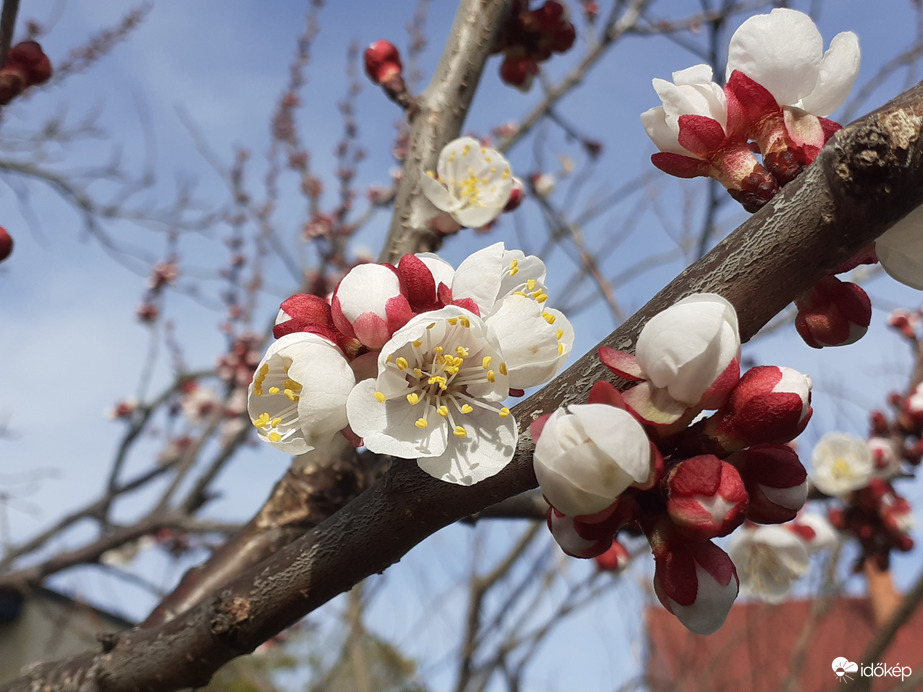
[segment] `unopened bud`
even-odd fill
[[[664,482],[667,494],[667,511],[671,519],[683,533],[696,538],[709,538],[727,535],[743,522],[748,500],[746,489],[738,471],[732,466],[712,455],[701,455],[680,462],[668,472]]]
[[[402,74],[402,63],[398,49],[391,42],[384,40],[378,40],[368,46],[364,53],[364,61],[366,73],[373,82],[380,85],[384,84],[395,76]]]
[[[852,344],[865,334],[871,319],[871,303],[866,293],[856,284],[841,281],[835,277],[829,275],[795,301],[798,312],[795,322],[796,329],[805,342],[814,348]]]
[[[13,240],[11,236],[5,228],[0,227],[0,262],[6,260],[11,254],[13,247]]]
[[[802,508],[807,498],[807,474],[796,453],[788,446],[776,444],[759,444],[733,454],[728,460],[739,472],[749,496],[746,518],[751,521],[763,524],[783,523],[792,520]]]

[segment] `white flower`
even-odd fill
[[[283,336],[272,344],[258,366],[248,393],[248,411],[260,438],[280,450],[293,455],[310,451],[347,425],[345,402],[356,381],[353,372],[340,350],[326,339],[312,333],[298,332]]]
[[[733,535],[729,548],[729,554],[736,567],[742,593],[772,603],[781,603],[789,593],[794,583],[809,567],[809,553],[804,541],[795,534],[782,526],[770,525],[753,529],[742,528]]]
[[[916,290],[923,290],[923,207],[917,207],[877,239],[875,243],[875,250],[882,268],[894,279]]]
[[[198,425],[215,413],[222,406],[217,394],[210,388],[195,384],[191,391],[187,392],[183,398],[181,405],[181,409],[189,424],[193,426]]]
[[[347,408],[350,426],[372,452],[406,458],[416,458],[420,467],[435,478],[463,485],[471,485],[496,474],[509,462],[515,450],[518,428],[508,409],[500,404],[509,394],[507,368],[498,342],[484,321],[462,307],[450,306],[415,316],[386,343],[379,356],[377,378],[361,381],[348,397]]]
[[[509,164],[502,154],[493,149],[483,146],[476,140],[470,137],[462,137],[447,144],[441,151],[435,173],[430,171],[420,179],[423,195],[439,210],[449,213],[456,222],[462,226],[477,228],[489,223],[502,213],[513,189],[513,175]]]
[[[723,129],[727,130],[727,105],[725,93],[721,86],[713,82],[712,68],[705,63],[672,73],[673,83],[662,79],[653,79],[652,83],[663,104],[641,114],[642,123],[649,137],[661,151],[679,154],[686,156],[695,156],[678,143],[680,115],[698,115],[710,118],[718,122]]]
[[[811,18],[802,12],[778,7],[767,14],[753,16],[744,22],[733,35],[729,45],[726,78],[738,70],[768,90],[780,106],[791,106],[821,117],[827,116],[843,104],[858,74],[860,59],[858,40],[853,32],[845,32],[835,35],[827,52],[823,51],[823,39]]]
[[[572,349],[575,332],[565,316],[559,311],[545,307],[548,295],[544,282],[546,272],[544,263],[537,256],[527,256],[519,250],[506,250],[502,241],[473,254],[461,262],[452,279],[452,294],[455,299],[472,299],[476,304],[481,316],[489,324],[498,340],[509,371],[510,388],[522,389],[543,384],[556,375]]]
[[[828,433],[822,437],[813,450],[811,480],[818,489],[829,496],[842,497],[853,491],[866,486],[873,475],[874,469],[873,455],[864,439],[841,433]]]
[[[729,302],[717,294],[692,294],[651,318],[641,331],[636,344],[636,357],[644,376],[652,386],[666,391],[672,399],[688,406],[697,405],[705,393],[739,355],[740,341],[736,312]]]
[[[605,404],[587,404],[558,409],[547,420],[536,443],[533,461],[535,473],[544,494],[550,504],[564,514],[571,516],[593,514],[607,508],[630,485],[647,481],[651,472],[651,446],[643,427],[627,411]]]

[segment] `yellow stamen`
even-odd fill
[[[427,421],[423,418],[419,418],[415,423],[415,426],[419,428],[420,429],[425,429],[428,425]]]
[[[468,404],[463,404],[460,410],[462,414],[467,414],[473,411],[473,407]]]
[[[505,407],[502,407],[498,413],[499,416],[504,418],[509,416],[510,412],[509,408]]]
[[[500,373],[504,376],[508,374],[508,370],[507,366],[505,362],[501,362],[499,369]]]
[[[542,317],[545,319],[548,324],[552,325],[554,324],[556,319],[554,315],[550,313],[542,313]]]
[[[374,396],[377,401],[381,403],[384,403],[387,399],[385,395],[383,393],[376,391],[375,393],[374,391]]]
[[[418,394],[414,393],[411,393],[407,395],[407,399],[408,401],[411,405],[415,405],[419,402],[419,398]]]
[[[273,431],[273,432],[269,433],[268,438],[270,441],[274,442],[278,442],[282,439],[282,435],[277,432]]]
[[[466,430],[461,426],[457,426],[454,430],[454,435],[457,437],[465,437],[467,434]]]
[[[277,394],[281,391],[279,387],[274,386],[269,388],[269,394],[273,395]]]
[[[395,362],[395,363],[399,370],[403,371],[408,367],[408,363],[406,359],[402,357],[398,357]]]
[[[492,359],[492,357],[490,356],[485,356],[482,361],[482,368],[487,370],[489,366]]]
[[[264,412],[257,418],[252,421],[253,425],[256,427],[264,427],[270,424],[270,417],[268,413]]]
[[[440,405],[436,410],[439,415],[443,417],[447,417],[449,413],[448,407],[444,405]]]
[[[495,374],[493,370],[488,370],[487,374],[487,378],[488,382],[493,383],[495,383],[496,379],[496,378]]]

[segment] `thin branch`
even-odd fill
[[[2,10],[0,13],[0,69],[5,64],[12,42],[19,5],[19,0],[4,0]]]

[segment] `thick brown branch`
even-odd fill
[[[537,485],[531,466],[532,442],[524,433],[513,461],[501,473],[470,488],[444,483],[425,474],[412,462],[396,463],[377,484],[312,531],[236,579],[213,597],[161,627],[133,630],[114,639],[108,651],[36,667],[29,675],[2,688],[8,692],[40,689],[47,684],[58,690],[165,690],[202,685],[221,664],[247,651],[368,576],[386,569],[427,536],[455,521]],[[738,308],[741,337],[747,341],[776,313],[845,259],[852,256],[923,201],[923,85],[918,85],[875,113],[843,129],[810,168],[763,209],[682,274],[604,341],[606,345],[630,350],[643,323],[686,294],[703,291],[719,292]],[[583,400],[594,381],[608,375],[593,351],[582,358],[544,390],[514,409],[523,430],[534,417],[566,403]]]

